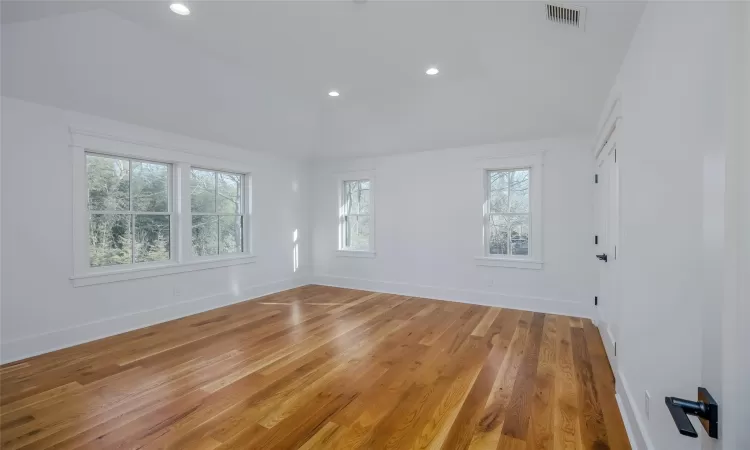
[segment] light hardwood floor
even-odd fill
[[[561,316],[319,286],[307,286],[1,366],[0,431],[2,449],[137,448],[216,449],[402,449],[629,449],[614,395],[613,379],[598,332],[589,320]]]

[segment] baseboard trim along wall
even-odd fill
[[[236,303],[307,285],[309,280],[305,277],[298,277],[247,287],[237,294],[230,292],[199,298],[120,316],[108,318],[78,326],[1,343],[0,363],[7,363],[115,335],[199,313]]]
[[[649,436],[646,428],[644,419],[639,410],[623,373],[619,369],[616,373],[616,397],[629,439],[633,450],[654,450],[653,444]]]
[[[617,393],[615,393],[615,397],[618,407],[618,409],[623,420],[624,425],[631,448],[631,450],[639,450],[639,447],[635,443],[635,437],[632,425],[629,420],[625,412],[625,407],[623,403],[622,397]]]
[[[541,298],[506,295],[488,291],[452,289],[440,287],[332,276],[315,276],[291,278],[249,287],[237,294],[230,292],[189,300],[152,309],[104,319],[73,327],[5,342],[1,344],[0,363],[7,363],[161,323],[309,284],[314,284],[458,302],[588,318],[592,317],[593,309],[579,302],[563,301]]]
[[[553,300],[554,299],[508,295],[492,292],[476,290],[453,289],[442,287],[393,282],[388,282],[327,275],[313,275],[311,282],[315,284],[338,287],[434,299],[530,311],[587,318],[592,318],[593,308],[581,302]]]

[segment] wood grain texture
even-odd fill
[[[311,285],[0,366],[0,447],[4,449],[178,449],[183,450],[270,449],[629,449],[628,442],[616,403],[614,382],[598,332],[590,320],[506,309]]]

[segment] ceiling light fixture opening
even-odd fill
[[[170,9],[176,14],[185,16],[190,14],[190,11],[188,7],[182,3],[173,3],[170,5]]]
[[[338,97],[340,95],[339,92],[335,91],[330,91],[328,94],[329,96],[334,97]]]
[[[440,72],[439,71],[436,67],[431,67],[427,69],[425,73],[432,76],[436,75]]]

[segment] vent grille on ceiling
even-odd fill
[[[585,20],[585,8],[577,6],[567,6],[559,4],[547,3],[546,8],[547,20],[552,22],[577,28],[582,30],[584,28]]]

